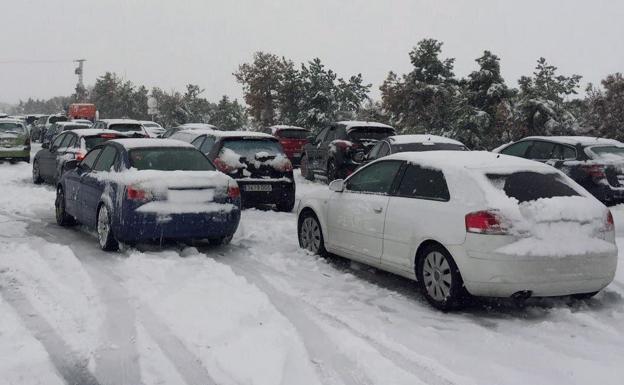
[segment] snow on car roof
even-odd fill
[[[192,134],[196,136],[207,134],[217,137],[225,138],[250,137],[259,138],[276,139],[275,137],[269,134],[253,131],[228,131],[208,130],[204,129],[202,130],[197,129],[193,130],[182,130],[175,134],[174,135],[183,133]]]
[[[108,124],[136,124],[140,125],[141,124],[139,121],[132,119],[101,119],[99,120]]]
[[[484,151],[430,151],[426,152],[404,152],[391,155],[382,159],[397,159],[442,169],[495,169],[498,171],[511,170],[529,170],[541,172],[557,172],[554,168],[548,165],[538,162],[518,157],[500,154]]]
[[[71,125],[72,126],[82,126],[89,127],[92,125],[87,123],[76,121],[63,121],[62,122],[58,122],[54,123],[57,124],[59,126]]]
[[[393,127],[382,123],[365,121],[340,121],[336,123],[339,124],[344,125],[346,126],[346,130],[348,131],[355,128],[366,127],[381,127],[385,128],[394,129]]]
[[[183,147],[196,148],[190,144],[178,140],[168,139],[137,138],[127,139],[120,138],[122,139],[114,139],[110,141],[121,145],[127,149],[143,148],[162,147]]]
[[[23,124],[24,122],[18,119],[10,118],[0,118],[0,122],[11,123],[19,124],[23,126]]]
[[[597,145],[623,145],[623,143],[613,139],[601,138],[597,137],[579,136],[531,136],[523,139],[524,140],[535,140],[535,139],[555,142],[565,144],[574,145],[579,144],[584,146]]]
[[[286,129],[293,130],[310,131],[309,129],[297,126],[285,125],[274,125],[268,128],[272,129],[271,130],[271,134],[275,134],[276,131]]]
[[[397,135],[388,137],[387,140],[391,142],[391,144],[399,144],[422,143],[437,143],[454,144],[463,146],[464,144],[456,140],[449,138],[441,136],[424,134],[419,134],[415,135]]]
[[[96,136],[102,134],[123,134],[119,132],[118,131],[105,129],[101,129],[83,128],[85,129],[80,129],[72,130],[71,132],[81,137],[90,136]]]
[[[217,127],[213,125],[204,123],[186,123],[179,126],[179,127],[187,129],[210,129],[214,130],[218,128]]]

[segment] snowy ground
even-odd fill
[[[243,213],[240,229],[230,246],[217,248],[144,247],[111,254],[99,251],[94,236],[80,229],[62,229],[55,225],[53,211],[54,190],[48,186],[34,186],[30,180],[30,164],[0,165],[0,384],[189,384],[435,384],[621,384],[624,377],[624,270],[621,263],[615,282],[595,298],[586,302],[567,299],[533,301],[522,310],[507,302],[480,302],[458,314],[442,314],[428,306],[410,281],[337,258],[322,259],[298,250],[294,214],[250,210]],[[624,251],[624,207],[614,208],[620,246]],[[297,179],[299,195],[325,186]]]

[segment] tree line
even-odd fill
[[[18,113],[52,113],[63,109],[70,103],[80,100],[96,103],[101,117],[128,117],[138,119],[155,119],[167,127],[190,122],[210,123],[227,130],[248,127],[259,130],[274,124],[288,124],[318,129],[333,121],[347,119],[361,119],[391,124],[401,133],[425,133],[442,135],[457,139],[474,149],[491,149],[503,143],[529,135],[594,135],[624,140],[624,77],[619,73],[609,75],[597,86],[590,84],[585,91],[585,97],[579,97],[581,75],[563,75],[544,58],[539,58],[532,73],[517,80],[518,88],[508,86],[501,74],[500,58],[488,50],[475,60],[478,68],[462,79],[454,74],[454,58],[445,58],[442,54],[443,43],[434,39],[423,39],[408,55],[413,68],[406,74],[389,73],[380,88],[382,100],[372,100],[369,96],[372,85],[365,82],[361,74],[342,77],[315,58],[305,63],[296,64],[289,59],[265,52],[256,52],[250,62],[241,64],[232,75],[242,87],[245,106],[225,96],[213,103],[202,96],[204,90],[198,85],[189,84],[183,92],[147,88],[123,79],[113,73],[103,74],[90,89],[77,89],[73,95],[45,100],[30,99],[19,103]],[[147,106],[148,94],[158,102],[158,113],[150,117]]]

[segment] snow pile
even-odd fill
[[[219,156],[219,158],[224,164],[233,169],[239,169],[244,168],[247,166],[240,161],[241,156],[234,151],[228,148],[223,148]]]

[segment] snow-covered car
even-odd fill
[[[13,161],[19,161],[30,162],[30,151],[31,147],[30,142],[30,136],[24,122],[19,120],[4,118],[0,118],[0,160],[7,159]]]
[[[155,122],[151,121],[140,121],[140,123],[144,126],[150,137],[154,138],[159,137],[167,131],[159,124]]]
[[[578,136],[536,136],[524,138],[514,143],[507,144],[492,151],[547,163],[559,169],[586,189],[602,202],[608,205],[624,202],[624,143],[612,139]]]
[[[167,129],[161,136],[163,138],[168,138],[180,131],[197,130],[219,130],[216,126],[210,124],[204,123],[185,123],[185,124]]]
[[[380,140],[395,134],[394,128],[385,124],[373,122],[349,121],[341,121],[330,125],[322,130],[305,145],[301,160],[301,173],[308,180],[320,179],[330,182],[335,179],[344,178],[360,167],[364,160],[365,154]]]
[[[33,183],[38,184],[45,182],[53,184],[56,184],[61,175],[66,162],[72,160],[82,160],[88,151],[97,145],[111,139],[122,137],[124,136],[116,131],[85,128],[65,131],[60,134],[50,143],[46,143],[42,144],[42,149],[38,151],[33,159],[32,172]]]
[[[53,124],[47,129],[43,139],[42,144],[48,144],[52,142],[59,134],[65,131],[75,130],[80,129],[88,129],[91,127],[91,123],[88,124],[71,121],[60,121]]]
[[[365,161],[369,162],[394,153],[420,151],[437,151],[441,150],[454,151],[465,151],[469,148],[459,141],[441,136],[424,134],[426,135],[399,135],[391,136],[376,143],[366,156]]]
[[[584,189],[561,172],[547,165],[519,158],[486,152],[448,151],[395,153],[369,164],[346,179],[333,181],[325,192],[301,200],[298,206],[298,231],[300,246],[314,253],[330,252],[416,280],[430,303],[439,309],[451,309],[461,306],[466,295],[517,298],[572,295],[590,297],[613,281],[617,262],[613,219],[609,210]]]
[[[113,130],[124,133],[128,136],[131,136],[139,138],[141,137],[148,138],[149,134],[144,127],[139,121],[130,119],[103,119],[95,122],[92,128],[99,129],[104,129]]]
[[[194,129],[179,131],[170,138],[190,143],[202,151],[214,164],[220,171],[236,179],[241,188],[242,202],[244,207],[251,207],[263,205],[275,205],[278,211],[291,212],[295,203],[295,184],[292,164],[286,156],[278,140],[271,135],[257,132],[243,131],[223,131]]]
[[[147,241],[206,239],[215,244],[228,243],[236,230],[240,220],[240,190],[235,180],[216,170],[206,156],[192,146],[178,141],[158,139],[114,139],[94,147],[82,161],[67,161],[65,172],[58,183],[55,203],[57,223],[63,227],[79,222],[96,231],[101,249],[114,250],[118,248],[119,242],[132,243]]]
[[[271,134],[277,138],[282,146],[286,155],[294,165],[299,165],[305,144],[308,143],[308,138],[310,135],[310,130],[305,128],[295,126],[283,125],[275,125],[270,127]]]
[[[85,124],[91,126],[93,125],[93,122],[87,119],[73,119],[69,121],[75,123],[80,123]]]

